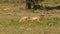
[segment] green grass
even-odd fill
[[[33,13],[32,10],[26,10],[20,9],[20,5],[18,4],[1,4],[0,6],[1,8],[0,13],[0,34],[60,34],[60,13],[57,12],[60,12],[60,10],[53,10],[48,11],[44,10],[34,10],[38,12],[37,13]],[[23,15],[35,16],[34,15],[40,16],[40,21],[34,20],[35,21],[30,21],[28,20],[19,22],[19,20],[20,16],[24,16]],[[3,6],[8,7],[9,5],[10,10],[4,10],[2,7],[5,7]],[[42,16],[43,13],[44,16]],[[56,13],[54,12],[56,11]],[[48,15],[48,13],[49,13],[49,14]],[[53,15],[53,13],[54,13],[54,14]]]

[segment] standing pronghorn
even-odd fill
[[[21,18],[20,16],[19,22],[27,20],[29,17],[27,16],[22,16]]]

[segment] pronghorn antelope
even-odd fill
[[[21,18],[20,16],[19,22],[27,20],[32,21],[36,20],[39,21],[40,17],[38,16],[22,16]]]
[[[21,18],[20,16],[19,22],[22,21],[24,21],[28,19],[30,17],[26,16],[22,16]]]
[[[40,17],[38,16],[32,16],[28,19],[31,21],[32,21],[36,20],[39,21]]]

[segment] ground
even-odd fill
[[[0,34],[60,34],[60,10],[55,10],[57,9],[47,11],[45,10],[31,10],[33,9],[29,10],[24,10],[19,7],[22,5],[16,4],[0,4]],[[34,15],[40,16],[40,22],[36,21],[30,22],[32,21],[27,21],[19,22],[19,20],[20,16],[24,16],[23,15],[35,16]],[[33,12],[34,11],[36,12]]]

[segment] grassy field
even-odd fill
[[[60,10],[56,10],[55,8],[54,10],[49,10],[49,11],[46,11],[46,10],[24,10],[20,8],[22,6],[18,4],[4,4],[4,3],[3,4],[0,4],[0,34],[60,34]],[[37,21],[36,20],[32,22],[31,21],[21,21],[21,22],[19,22],[20,16],[23,16],[23,15],[28,15],[28,16],[40,16],[40,19],[39,18],[40,22]],[[34,12],[33,12],[34,11]],[[35,13],[34,12],[35,12]]]

